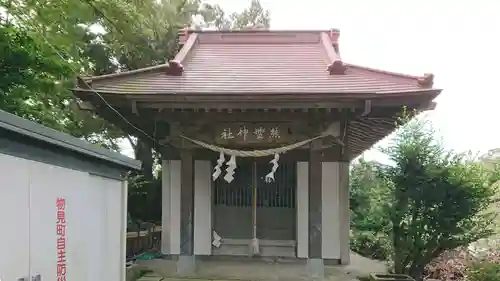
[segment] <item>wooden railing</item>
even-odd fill
[[[139,231],[135,232],[127,232],[127,241],[126,248],[127,258],[131,258],[137,255],[145,252],[159,250],[161,237],[162,226],[153,226],[146,230]]]

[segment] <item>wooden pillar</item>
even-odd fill
[[[308,259],[322,259],[322,185],[321,187],[322,179],[322,167],[321,144],[321,140],[312,141],[310,148],[309,171],[309,190],[308,194],[309,200],[308,204],[309,212],[309,236]]]
[[[339,193],[339,226],[340,256],[340,264],[346,265],[350,263],[350,224],[349,189],[349,162],[345,161],[339,163],[339,183],[338,187]]]
[[[194,163],[192,150],[182,149],[180,153],[181,163],[181,172],[180,217],[180,256],[192,256],[194,253],[194,171]]]
[[[297,162],[297,191],[296,200],[297,212],[296,220],[297,253],[297,258],[308,258],[309,254],[309,223],[308,225],[309,217],[309,206],[308,202],[309,186],[309,164],[306,160],[305,162]]]
[[[340,260],[341,264],[346,265],[350,263],[350,226],[349,185],[349,168],[351,156],[350,149],[348,145],[349,119],[348,115],[344,114],[341,125],[341,132],[344,136],[343,139],[344,145],[340,159],[339,168],[339,197],[340,207],[339,211],[340,217],[340,227],[339,231],[340,245]]]

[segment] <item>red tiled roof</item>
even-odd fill
[[[186,35],[186,39],[175,59],[166,64],[138,70],[89,78],[93,89],[107,93],[142,94],[253,94],[264,94],[268,93],[279,94],[309,93],[318,94],[344,94],[349,93],[384,94],[412,92],[432,91],[432,75],[420,77],[382,71],[344,63],[340,56],[338,42],[339,31],[335,30],[327,31],[269,31],[247,30],[245,31],[214,31],[192,32]]]

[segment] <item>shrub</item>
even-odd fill
[[[391,257],[391,242],[386,234],[382,233],[376,233],[369,231],[352,231],[351,236],[350,245],[352,250],[357,253],[365,257],[378,260],[389,260]]]

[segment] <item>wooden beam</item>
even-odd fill
[[[158,117],[170,121],[177,121],[188,120],[192,122],[196,122],[196,120],[207,122],[214,122],[218,123],[223,122],[291,122],[298,120],[305,122],[309,121],[322,122],[328,121],[332,122],[338,119],[340,115],[337,111],[319,110],[305,112],[301,111],[296,112],[292,111],[267,111],[267,112],[255,110],[235,111],[236,110],[228,111],[179,111],[165,110],[158,113]]]
[[[401,105],[415,102],[416,101],[432,100],[439,94],[440,90],[430,89],[424,89],[421,91],[414,91],[395,93],[345,93],[341,94],[335,93],[308,93],[306,92],[282,94],[284,93],[234,93],[228,94],[206,93],[159,93],[154,90],[131,94],[106,91],[101,91],[101,96],[113,96],[117,98],[132,99],[143,102],[156,103],[166,103],[172,105],[176,105],[173,103],[211,104],[215,105],[223,103],[245,105],[249,103],[272,105],[277,103],[302,105],[307,104],[338,104],[342,107],[350,107],[346,104],[359,104],[363,105],[364,100],[371,99],[376,105],[385,104],[397,104]],[[96,94],[92,91],[84,89],[79,89],[73,92],[80,97]]]
[[[351,154],[349,148],[349,125],[351,120],[346,112],[343,112],[343,115],[340,122],[340,138],[343,144],[340,157],[342,159],[346,159],[350,160]]]
[[[105,95],[104,98],[127,119],[128,123],[120,117],[97,97],[88,95],[86,102],[95,107],[95,111],[105,119],[121,128],[127,133],[135,135],[142,134],[136,128],[146,132],[151,137],[158,139],[163,139],[170,133],[169,126],[153,126],[155,120],[165,120],[165,123],[180,122],[187,122],[193,126],[201,128],[197,122],[214,123],[227,121],[258,122],[292,122],[299,124],[298,122],[306,122],[304,128],[311,128],[311,124],[318,124],[328,122],[334,122],[340,120],[342,114],[346,114],[348,119],[353,121],[349,128],[349,139],[347,143],[350,149],[350,159],[357,156],[395,129],[394,121],[402,111],[401,102],[406,101],[407,109],[432,109],[432,104],[416,98],[396,99],[371,99],[371,105],[363,100],[356,103],[355,107],[340,110],[336,108],[303,108],[308,104],[300,104],[300,108],[283,108],[273,103],[274,108],[267,103],[253,103],[259,104],[259,108],[210,108],[205,102],[203,107],[192,108],[164,109],[142,107],[144,102],[137,99],[137,111],[141,116],[133,114],[133,107],[130,96]],[[146,102],[153,104],[153,100]],[[242,105],[242,103],[232,103],[237,104]]]
[[[137,107],[137,102],[133,100],[132,102],[131,100],[131,103],[132,113],[136,115],[139,115]]]
[[[170,101],[168,102],[156,101],[150,102],[141,102],[141,107],[147,108],[162,109],[197,108],[200,109],[208,108],[213,109],[259,109],[263,108],[272,109],[281,109],[285,108],[290,109],[302,109],[307,104],[306,106],[312,108],[334,108],[355,107],[359,106],[358,103],[348,102],[343,103],[335,102],[324,102],[304,103],[298,102],[294,103],[286,102],[249,102],[245,103],[241,101],[229,102],[219,101],[215,102],[205,101],[194,101],[190,102],[182,101]]]
[[[362,112],[361,116],[366,116],[370,114],[371,112],[372,107],[371,102],[371,100],[365,100],[365,104],[363,114]]]
[[[90,102],[86,101],[78,101],[77,104],[80,110],[89,111],[94,111],[95,109],[95,107]]]

